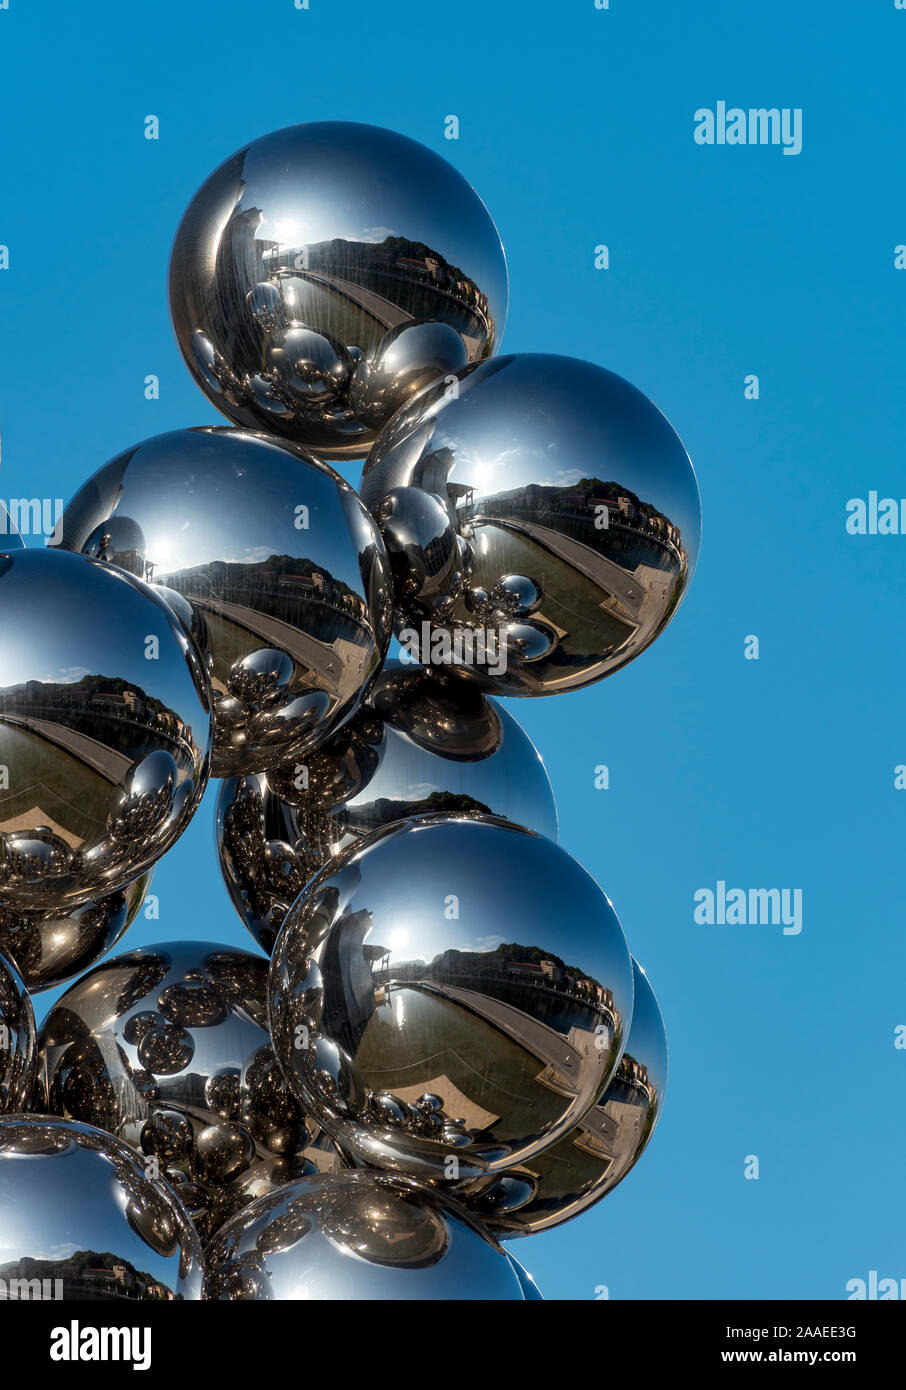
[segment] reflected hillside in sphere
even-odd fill
[[[597,1103],[619,1063],[632,1014],[633,972],[622,929],[609,901],[591,877],[556,844],[497,818],[443,816],[412,819],[374,832],[315,877],[294,904],[276,941],[269,980],[269,1010],[274,1046],[291,1089],[352,1160],[463,1190],[536,1155],[567,1133]]]
[[[510,713],[465,681],[445,680],[427,669],[390,662],[384,666],[363,706],[340,730],[308,756],[302,778],[296,760],[280,764],[257,776],[224,781],[219,799],[216,832],[222,874],[237,912],[260,944],[269,953],[288,910],[309,879],[339,853],[378,827],[418,814],[494,814],[556,840],[557,815],[549,779],[536,749]]]
[[[166,1184],[150,1175],[126,1145],[93,1127],[42,1116],[0,1116],[0,1277],[10,1289],[13,1280],[30,1281],[28,1298],[40,1287],[42,1298],[76,1301],[200,1300],[203,1272],[201,1250],[190,1220]]]
[[[317,122],[284,129],[259,138],[220,165],[194,197],[177,232],[170,267],[170,305],[176,336],[190,372],[218,409],[236,423],[299,442],[330,459],[362,457],[382,425],[422,387],[492,354],[503,332],[507,302],[506,266],[499,237],[486,208],[465,179],[440,156],[410,139],[375,126],[341,122]]]
[[[422,637],[419,654],[422,661],[442,659],[486,689],[509,695],[547,695],[578,688],[603,678],[635,657],[659,635],[677,609],[694,570],[700,538],[700,507],[696,479],[683,445],[663,415],[635,387],[609,371],[571,358],[528,354],[498,358],[460,373],[457,388],[440,383],[422,393],[384,428],[367,459],[361,490],[384,535],[394,576],[398,629],[478,637],[489,651],[486,658],[452,654],[439,659]],[[495,642],[503,652],[505,670],[496,671]]]

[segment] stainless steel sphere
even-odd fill
[[[150,871],[115,893],[56,912],[18,911],[0,907],[0,948],[16,965],[30,992],[34,993],[55,987],[85,972],[115,945],[140,912],[154,873]]]
[[[140,581],[88,557],[46,549],[0,553],[0,600],[4,653],[0,682],[0,911],[64,913],[77,904],[118,892],[150,868],[178,839],[197,807],[207,782],[211,744],[210,690],[196,650],[168,605]]]
[[[421,388],[493,353],[502,336],[507,308],[507,273],[500,238],[485,206],[465,179],[439,155],[406,137],[372,125],[320,121],[291,127],[261,137],[231,156],[205,182],[188,207],[175,238],[170,269],[170,306],[177,340],[191,373],[217,408],[236,423],[305,444],[327,458],[363,457],[381,426]]]
[[[667,1077],[667,1042],[659,1005],[644,972],[633,959],[635,989],[632,1021],[623,1057],[605,1093],[570,1134],[535,1158],[527,1169],[514,1168],[493,1181],[484,1191],[469,1198],[469,1207],[499,1239],[529,1235],[557,1226],[578,1216],[613,1190],[637,1163],[650,1139],[663,1106]]]
[[[441,381],[420,394],[383,429],[366,461],[361,491],[385,538],[394,579],[397,631],[406,649],[427,664],[442,664],[493,692],[519,696],[547,695],[587,686],[625,665],[654,640],[674,614],[694,571],[700,539],[700,503],[695,474],[681,441],[656,407],[628,382],[605,369],[568,357],[528,354],[494,359],[460,372],[456,389]]]
[[[140,948],[108,959],[72,985],[48,1013],[39,1035],[39,1097],[48,1112],[97,1125],[159,1160],[159,1168],[197,1185],[213,1228],[252,1197],[311,1170],[303,1155],[311,1137],[300,1110],[286,1088],[271,1047],[266,1024],[267,961],[263,957],[206,941],[167,943]]]
[[[37,1070],[36,1028],[32,1006],[24,983],[14,964],[6,957],[0,954],[0,1113],[25,1111],[31,1102]]]
[[[351,1160],[466,1191],[517,1164],[527,1163],[568,1133],[600,1099],[619,1063],[632,1012],[632,967],[622,930],[608,899],[582,867],[552,841],[493,817],[440,816],[410,819],[373,832],[310,881],[286,918],[272,955],[268,1003],[274,1047],[289,1086]]]
[[[10,1297],[85,1300],[200,1300],[203,1276],[201,1249],[189,1218],[167,1184],[153,1177],[125,1144],[93,1127],[44,1116],[0,1116],[0,1274]]]
[[[208,1250],[205,1298],[216,1300],[364,1300],[520,1300],[530,1296],[514,1262],[462,1207],[412,1183],[375,1173],[349,1172],[302,1179],[252,1204],[221,1230]]]
[[[556,840],[558,819],[551,785],[536,749],[511,714],[468,683],[443,679],[424,668],[387,663],[358,713],[307,758],[302,768],[295,760],[258,775],[223,782],[217,810],[216,835],[221,871],[236,910],[261,947],[269,953],[288,910],[309,879],[340,852],[376,828],[418,813],[492,813]]]
[[[214,776],[259,772],[276,760],[292,758],[321,740],[354,711],[385,656],[390,636],[390,599],[384,551],[373,522],[355,493],[332,469],[298,449],[252,433],[225,427],[182,430],[152,437],[103,466],[78,492],[64,511],[59,536],[61,547],[95,556],[159,586],[198,644],[211,678],[215,703]]]

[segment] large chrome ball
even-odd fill
[[[533,1160],[529,1168],[515,1168],[497,1178],[483,1192],[468,1200],[470,1207],[499,1239],[534,1234],[561,1224],[583,1213],[613,1190],[633,1168],[649,1142],[663,1106],[667,1077],[667,1043],[661,1011],[644,971],[633,961],[635,990],[632,1021],[623,1057],[605,1093],[569,1134]]]
[[[25,1111],[31,1103],[37,1068],[36,1030],[33,1009],[24,983],[19,972],[8,958],[0,954],[0,1113]]]
[[[81,488],[64,511],[59,534],[60,545],[104,560],[158,586],[191,631],[208,667],[215,698],[214,776],[260,771],[276,760],[290,758],[321,740],[354,711],[385,656],[390,636],[389,588],[384,551],[373,522],[354,491],[332,469],[300,450],[249,432],[224,427],[180,430],[148,439],[105,465]]]
[[[607,898],[585,869],[550,840],[493,817],[442,816],[409,819],[374,832],[311,880],[290,911],[273,950],[268,1000],[274,1047],[291,1089],[352,1160],[467,1191],[485,1178],[532,1159],[567,1134],[600,1099],[620,1060],[632,1013],[633,971],[622,928]]]
[[[262,948],[269,952],[288,910],[309,879],[340,852],[376,828],[419,813],[492,813],[556,840],[558,819],[551,785],[536,749],[511,714],[467,682],[446,680],[423,668],[387,663],[358,713],[300,764],[292,761],[258,775],[223,782],[217,812],[216,834],[221,870],[235,908]]]
[[[421,388],[493,353],[502,336],[507,308],[507,273],[500,238],[485,206],[465,179],[446,160],[409,138],[375,126],[340,122],[320,122],[290,127],[261,137],[231,156],[205,182],[188,207],[175,238],[170,269],[170,305],[176,337],[191,373],[218,409],[236,423],[308,445],[328,458],[363,457],[381,426]]]
[[[287,1090],[271,1048],[266,1021],[267,959],[207,941],[166,943],[135,949],[104,962],[71,986],[50,1011],[39,1034],[39,1096],[48,1112],[100,1126],[158,1161],[160,1167],[208,1195],[210,1224],[216,1225],[252,1197],[311,1170],[303,1155],[310,1138],[302,1113]]]
[[[85,1300],[200,1299],[203,1276],[201,1249],[189,1218],[167,1184],[154,1176],[125,1144],[93,1127],[44,1116],[0,1116],[0,1274],[10,1297]]]
[[[142,582],[88,557],[47,549],[0,553],[0,612],[4,629],[0,675],[0,909],[4,911],[63,912],[80,903],[117,892],[145,872],[173,845],[192,817],[208,779],[211,742],[210,690],[195,647],[167,604]]]
[[[462,1207],[411,1183],[375,1173],[351,1172],[305,1178],[255,1202],[221,1230],[207,1252],[206,1298],[217,1300],[520,1300],[532,1296],[514,1262]]]
[[[700,539],[700,503],[695,475],[682,443],[663,415],[643,394],[617,375],[589,363],[565,357],[528,354],[494,359],[461,372],[454,389],[441,381],[420,394],[384,428],[367,458],[361,492],[384,533],[394,577],[398,634],[406,649],[427,664],[442,664],[493,692],[522,696],[546,695],[583,687],[618,670],[655,640],[677,609],[694,570]]]
[[[141,910],[154,872],[150,870],[124,888],[106,896],[54,912],[20,911],[0,907],[0,948],[16,965],[30,992],[34,993],[55,987],[85,972],[116,944]]]

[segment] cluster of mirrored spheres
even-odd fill
[[[618,1185],[645,1151],[664,1101],[668,1053],[659,1005],[605,892],[560,845],[552,784],[506,698],[565,694],[605,678],[643,652],[674,615],[694,571],[701,527],[697,484],[684,446],[656,406],[620,376],[584,361],[547,354],[499,355],[509,292],[502,244],[483,202],[447,161],[411,140],[375,127],[326,121],[270,133],[231,156],[200,187],[177,230],[169,278],[176,340],[197,383],[231,424],[173,431],[128,447],[77,488],[48,547],[27,550],[7,526],[0,562],[0,1281],[23,1297],[169,1299],[539,1299],[539,1291],[507,1244],[576,1218]],[[183,834],[211,778],[219,780],[215,841],[225,887],[250,937],[247,951],[197,935],[114,951],[144,903],[155,864]],[[37,1030],[31,995],[65,985]],[[328,461],[365,459],[358,492]]]

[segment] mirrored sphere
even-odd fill
[[[394,579],[398,636],[408,652],[428,664],[442,664],[489,690],[516,696],[548,695],[585,686],[624,666],[656,638],[675,612],[695,568],[700,538],[700,501],[695,476],[684,446],[663,415],[634,386],[603,368],[568,357],[530,354],[493,359],[460,372],[457,391],[437,382],[404,407],[381,432],[366,461],[361,491],[386,539]],[[460,541],[467,544],[460,569],[451,556]]]
[[[0,553],[0,610],[3,627],[3,656],[0,665],[0,779],[0,911],[66,912],[74,905],[117,892],[145,872],[175,843],[194,813],[207,782],[211,743],[210,690],[195,647],[167,604],[143,583],[94,560],[49,548]]]
[[[236,910],[263,949],[270,952],[288,910],[309,879],[340,852],[376,828],[419,813],[492,813],[556,840],[557,818],[552,788],[537,750],[510,713],[467,682],[446,680],[426,668],[387,663],[357,714],[306,758],[304,769],[294,760],[260,775],[224,781],[218,802],[216,834],[221,871]]]
[[[441,816],[409,819],[374,832],[314,877],[294,904],[278,937],[271,965],[268,1002],[274,1048],[292,1090],[346,1154],[357,1162],[466,1190],[486,1176],[530,1160],[570,1131],[602,1095],[619,1061],[632,1013],[632,967],[623,932],[607,897],[581,866],[552,841],[494,817]]]
[[[499,1239],[534,1234],[572,1220],[611,1192],[636,1164],[650,1140],[663,1105],[667,1076],[667,1043],[661,1012],[645,973],[633,959],[635,989],[632,1021],[623,1056],[605,1093],[569,1134],[533,1160],[529,1168],[516,1168],[494,1180],[486,1190],[469,1199],[470,1207]]]
[[[208,178],[189,205],[175,238],[170,268],[170,304],[175,333],[189,370],[216,407],[234,422],[305,444],[327,458],[362,457],[379,428],[420,389],[492,354],[502,337],[507,307],[507,273],[500,238],[484,204],[464,178],[439,155],[402,135],[372,125],[317,121],[262,136],[230,157]]]
[[[160,1299],[199,1300],[203,1276],[201,1250],[191,1222],[167,1184],[150,1176],[128,1146],[90,1126],[42,1116],[0,1116],[0,1278],[20,1291],[7,1297],[103,1301]]]
[[[24,1111],[30,1103],[35,1081],[37,1065],[36,1030],[33,1010],[24,982],[14,965],[7,957],[0,955],[0,1113]]]
[[[137,916],[144,902],[154,871],[150,871],[115,893],[56,912],[20,911],[0,907],[0,948],[17,966],[30,992],[34,993],[55,987],[86,971],[114,946]]]
[[[305,1178],[254,1203],[222,1229],[208,1250],[205,1298],[217,1300],[520,1300],[527,1296],[515,1263],[458,1204],[403,1180],[375,1173],[350,1172]]]
[[[181,430],[150,438],[105,465],[75,495],[61,518],[60,545],[110,562],[159,588],[195,638],[210,676],[215,704],[214,775],[219,777],[259,771],[280,758],[290,758],[321,740],[354,711],[385,656],[390,636],[390,599],[384,551],[374,524],[356,494],[331,468],[296,448],[248,432],[222,427]]]
[[[209,1215],[215,1225],[262,1189],[254,1185],[264,1180],[264,1190],[310,1171],[302,1156],[310,1137],[300,1109],[287,1090],[271,1048],[266,1021],[267,959],[207,941],[186,941],[143,947],[105,961],[72,985],[48,1013],[39,1035],[39,1093],[48,1112],[100,1126],[148,1155],[158,1155],[160,1170],[176,1170],[217,1203]]]

